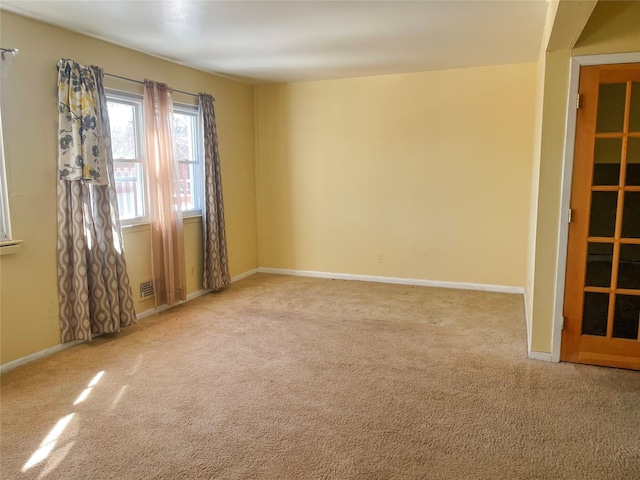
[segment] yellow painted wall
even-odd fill
[[[560,202],[565,132],[570,52],[567,50],[545,53],[545,79],[543,107],[543,125],[541,137],[539,172],[539,184],[537,204],[537,222],[535,246],[533,300],[531,334],[531,350],[541,352],[551,352],[552,324],[556,284],[557,256],[560,213]],[[550,319],[549,323],[541,319]]]
[[[259,261],[261,267],[308,270],[524,287],[525,278],[536,78],[536,63],[255,87]],[[382,252],[383,263],[376,262]]]
[[[551,352],[553,329],[556,276],[558,265],[560,202],[565,134],[566,112],[569,78],[569,67],[571,56],[640,51],[640,2],[598,2],[572,51],[568,49],[548,52],[546,56],[546,72],[544,84],[544,115],[542,129],[537,214],[536,225],[535,266],[532,323],[531,349],[540,352]],[[567,28],[561,23],[553,28]]]
[[[100,65],[106,72],[138,79],[149,78],[167,83],[177,89],[193,92],[209,92],[217,98],[216,109],[221,158],[231,274],[237,275],[257,267],[253,122],[253,90],[250,86],[182,66],[6,12],[0,12],[0,41],[2,46],[20,48],[20,54],[13,59],[7,76],[2,79],[1,96],[12,221],[14,237],[24,240],[21,252],[0,257],[1,364],[59,344],[58,308],[56,274],[56,219],[55,200],[57,112],[56,105],[56,62],[62,56],[82,63]],[[148,259],[148,228],[136,227],[125,230],[125,246],[134,293],[138,298],[137,283],[150,279]],[[186,263],[199,265],[194,278],[187,272],[188,292],[198,291],[201,278],[201,227],[198,221],[186,221],[185,226]],[[136,91],[137,85],[106,78],[105,86]],[[136,303],[138,313],[151,308],[152,302]],[[193,103],[194,98],[177,94],[174,100]]]
[[[636,52],[640,51],[640,1],[600,1],[597,5],[575,46],[572,52],[572,56],[613,53]]]
[[[129,276],[132,287],[136,312],[144,312],[155,308],[154,298],[141,299],[139,285],[153,279],[150,258],[148,254],[151,238],[150,224],[143,225],[127,226],[123,228],[123,236],[125,247],[125,252]],[[202,218],[198,216],[184,219],[185,264],[186,268],[187,294],[202,290],[203,270],[203,253]],[[194,271],[192,275],[192,266]]]
[[[563,2],[562,9],[559,1],[549,1],[537,63],[536,90],[536,110],[534,128],[534,142],[533,161],[531,177],[531,192],[527,249],[527,269],[525,287],[525,314],[527,322],[527,330],[528,348],[531,349],[533,308],[534,304],[534,286],[536,267],[536,248],[538,232],[537,227],[541,157],[543,138],[543,125],[544,115],[549,115],[549,108],[559,108],[563,105],[557,105],[552,102],[545,109],[545,80],[548,75],[553,75],[554,71],[552,67],[547,73],[547,49],[550,44],[567,44],[576,40],[571,36],[575,35],[574,29],[562,29],[556,28],[560,18],[569,18],[574,24],[578,23],[583,26],[589,16],[594,4],[585,2]]]
[[[5,142],[14,235],[25,241],[19,253],[0,257],[0,364],[58,344],[59,340],[55,255],[55,161],[56,156],[55,63],[61,56],[102,67],[108,72],[140,79],[149,77],[187,91],[208,91],[216,97],[231,271],[234,276],[259,266],[527,287],[532,351],[551,352],[561,179],[570,56],[640,51],[640,2],[599,2],[573,50],[563,49],[543,53],[544,65],[526,64],[256,87],[247,86],[8,13],[0,11],[0,44],[20,48],[0,89],[5,131]],[[149,228],[141,226],[124,230],[125,244],[135,298],[138,284],[151,278],[147,256]],[[197,291],[201,278],[201,225],[196,219],[185,222],[188,291]],[[107,86],[136,92],[135,84],[107,80]],[[575,33],[555,30],[551,38],[570,38]],[[153,307],[151,300],[136,303],[139,312]],[[536,100],[536,70],[543,87]],[[195,277],[190,275],[191,264],[199,265]],[[177,101],[192,102],[192,98],[176,95]],[[535,127],[535,104],[541,121]],[[376,262],[379,252],[384,255],[383,263]]]

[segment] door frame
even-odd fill
[[[569,216],[573,170],[577,115],[576,103],[579,85],[580,67],[584,66],[629,63],[640,63],[640,52],[626,53],[578,56],[571,57],[569,75],[569,86],[565,127],[565,139],[561,185],[561,197],[558,236],[558,247],[556,277],[556,285],[554,299],[554,314],[553,323],[551,361],[560,362],[561,340],[562,336],[565,282],[568,246]]]

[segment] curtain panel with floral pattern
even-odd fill
[[[103,127],[99,113],[100,109],[95,77],[92,69],[66,59],[62,59],[58,62],[59,94],[58,110],[59,114],[59,155],[58,155],[60,178],[68,180],[81,180],[100,185],[107,185],[106,163]]]
[[[59,169],[57,193],[58,238],[57,247],[59,309],[62,341],[89,340],[96,334],[114,332],[136,323],[133,298],[126,266],[115,188],[107,103],[103,85],[103,71],[96,66],[87,67],[63,58],[58,64],[59,153],[58,157]]]

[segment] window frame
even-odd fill
[[[0,243],[9,242],[12,240],[11,220],[9,205],[8,184],[7,179],[4,149],[4,145],[2,121],[1,111],[0,113]]]
[[[117,188],[115,174],[116,163],[127,163],[140,165],[142,173],[142,180],[140,183],[142,187],[142,197],[143,215],[131,218],[123,219],[119,211],[119,219],[121,227],[151,223],[148,187],[148,161],[144,136],[143,95],[112,89],[105,89],[105,93],[107,98],[107,102],[117,103],[134,107],[134,139],[136,151],[136,159],[123,159],[113,158],[114,182],[114,188]]]
[[[204,148],[204,135],[199,106],[173,101],[173,114],[188,115],[194,117],[195,133],[194,143],[195,157],[195,161],[184,161],[178,160],[175,154],[177,168],[185,164],[194,166],[194,181],[192,185],[193,190],[192,194],[196,208],[188,210],[181,210],[184,218],[194,217],[203,215],[204,207],[204,156],[203,152]],[[176,144],[174,138],[174,149]],[[175,126],[173,134],[175,135]]]

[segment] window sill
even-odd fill
[[[127,224],[121,226],[122,233],[125,234],[139,232],[143,231],[147,231],[151,229],[151,223],[147,220],[137,223]],[[197,223],[201,222],[202,218],[202,213],[194,213],[183,216],[183,224]]]
[[[126,225],[122,225],[121,228],[122,233],[125,234],[133,233],[150,230],[151,226],[149,222],[145,222],[147,223],[139,223]]]
[[[9,240],[5,241],[0,241],[0,256],[2,256],[17,253],[21,250],[21,246],[22,240]]]

